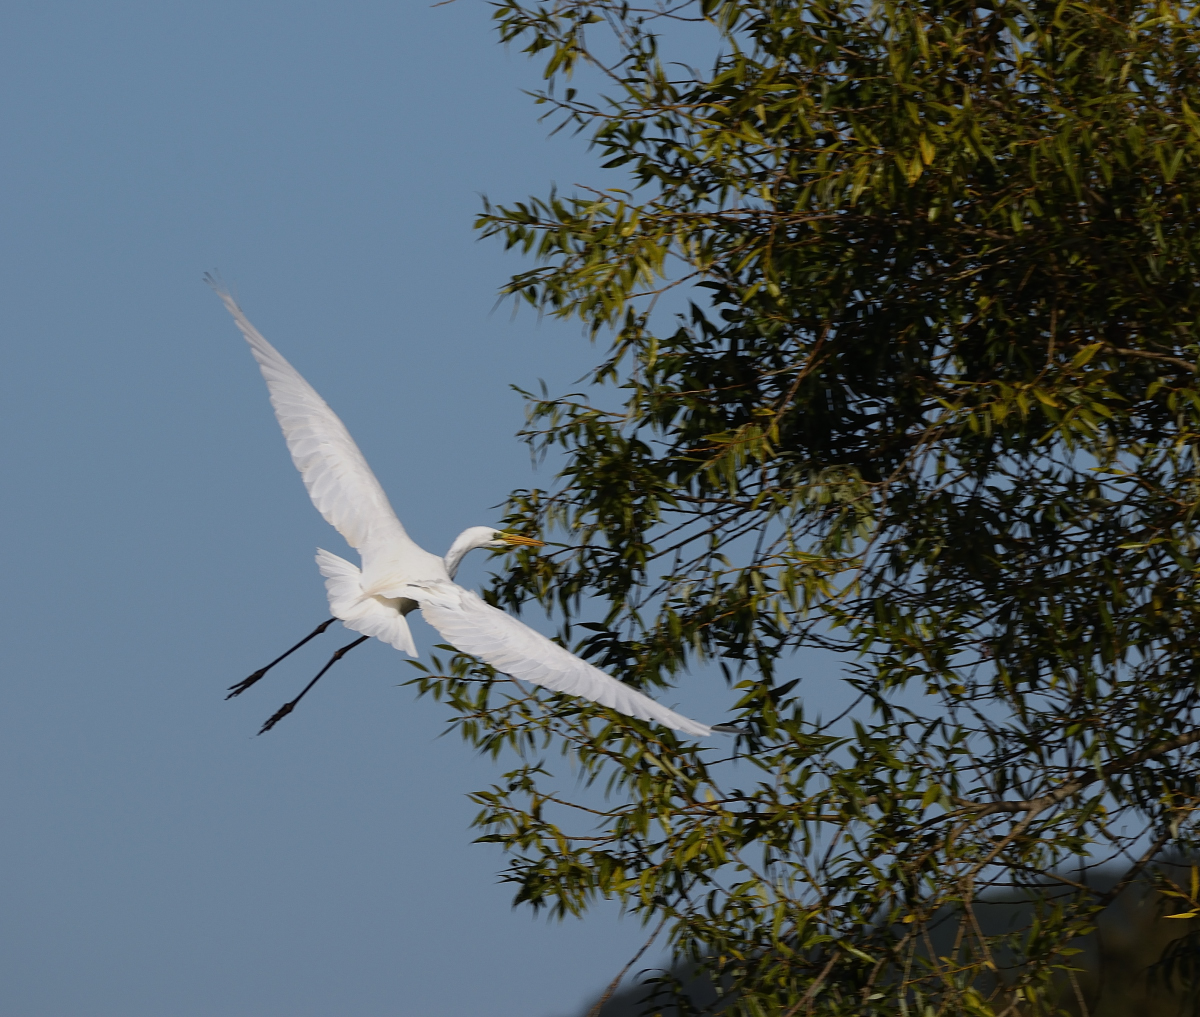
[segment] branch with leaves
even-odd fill
[[[1195,520],[1200,503],[1200,284],[1200,38],[1190,10],[1146,3],[990,4],[773,0],[698,0],[640,7],[617,0],[500,0],[494,11],[501,37],[543,63],[546,87],[535,97],[557,127],[586,132],[602,165],[626,175],[622,185],[486,206],[478,227],[534,260],[505,287],[512,298],[612,337],[583,394],[530,396],[527,441],[565,465],[549,489],[514,492],[508,523],[559,542],[496,581],[489,596],[510,609],[534,602],[557,616],[562,640],[623,680],[663,698],[674,686],[724,680],[736,691],[743,734],[733,751],[698,745],[574,699],[525,692],[471,659],[452,656],[418,679],[471,744],[513,763],[495,786],[476,793],[482,838],[505,849],[518,901],[561,914],[585,914],[598,898],[614,898],[653,927],[663,923],[676,956],[705,970],[726,1014],[1030,1014],[1091,1005],[1072,970],[1074,945],[1114,900],[1095,873],[1115,869],[1118,887],[1145,876],[1159,853],[1197,851],[1200,559]],[[1024,926],[997,930],[986,919],[991,900],[1028,900]],[[844,686],[852,705],[829,721],[811,705],[829,684]],[[805,652],[834,653],[840,664],[815,672]]]

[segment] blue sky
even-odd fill
[[[612,909],[560,925],[512,909],[497,849],[472,844],[470,790],[488,785],[500,771],[441,733],[447,711],[397,686],[414,674],[396,651],[372,642],[346,660],[278,730],[256,739],[257,726],[346,639],[339,630],[240,700],[224,703],[222,691],[327,617],[312,549],[343,547],[306,500],[245,345],[201,277],[218,269],[250,316],[347,421],[415,539],[439,552],[465,526],[490,522],[510,489],[540,481],[515,434],[524,408],[508,384],[565,386],[582,374],[595,354],[577,328],[494,309],[496,288],[524,263],[470,230],[484,193],[501,200],[602,179],[580,139],[550,138],[521,89],[537,86],[537,68],[494,42],[487,4],[243,2],[13,2],[6,5],[0,64],[0,213],[3,217],[0,402],[9,478],[1,504],[7,567],[0,608],[5,666],[0,691],[0,977],[2,1017],[299,1017],[413,1014],[549,1017],[577,1012],[628,959],[644,935]],[[459,577],[473,586],[488,569],[481,554]],[[435,641],[418,622],[418,645]]]
[[[343,415],[418,541],[440,551],[462,527],[490,521],[509,490],[535,480],[525,448],[513,438],[524,412],[508,383],[565,385],[582,373],[593,353],[577,329],[493,310],[497,286],[522,262],[471,233],[481,194],[510,199],[598,177],[581,141],[551,138],[520,89],[536,86],[537,69],[493,40],[486,4],[239,2],[7,3],[0,64],[3,364],[0,393],[9,475],[2,504],[7,567],[0,608],[5,664],[0,691],[0,936],[0,1014],[27,1017],[457,1014],[534,1017],[571,1013],[609,979],[640,943],[640,929],[609,912],[559,925],[512,909],[497,850],[472,844],[470,790],[488,785],[498,770],[440,732],[446,709],[396,686],[414,674],[394,650],[373,644],[355,651],[275,733],[256,739],[257,726],[345,639],[340,633],[251,694],[226,704],[222,691],[327,616],[312,549],[342,547],[309,504],[287,456],[249,352],[200,276],[218,268],[254,320]],[[477,584],[488,566],[482,555],[462,575]]]

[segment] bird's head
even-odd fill
[[[468,552],[477,548],[489,548],[502,549],[514,547],[536,547],[543,546],[544,542],[534,538],[487,526],[476,526],[463,531],[455,540],[445,556],[446,568],[452,579],[462,559]]]

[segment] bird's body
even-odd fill
[[[489,527],[471,527],[457,538],[444,558],[423,550],[408,536],[368,464],[341,421],[308,383],[251,324],[227,291],[216,289],[246,339],[260,367],[292,458],[317,509],[360,555],[361,567],[322,549],[317,552],[317,563],[325,582],[332,615],[353,631],[379,639],[415,657],[417,653],[405,615],[419,607],[427,621],[452,645],[483,660],[504,674],[561,692],[582,696],[630,716],[655,721],[691,735],[706,736],[713,729],[672,711],[578,657],[452,581],[463,556],[474,548],[541,543]]]

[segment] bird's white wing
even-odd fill
[[[214,284],[215,289],[250,346],[269,389],[269,395],[295,466],[299,470],[313,503],[327,521],[337,529],[351,546],[360,551],[369,543],[411,543],[374,474],[341,420],[287,360],[257,331],[228,292]]]
[[[351,563],[323,549],[318,549],[316,560],[321,573],[325,577],[327,594],[332,613],[348,628],[364,635],[376,637],[415,658],[418,654],[405,615],[405,607],[401,599],[367,595],[363,593],[360,570]]]
[[[655,721],[670,728],[699,737],[710,735],[711,728],[674,712],[590,664],[504,612],[487,604],[479,596],[451,582],[415,584],[407,595],[418,602],[424,616],[452,646],[480,658],[504,674],[560,692],[581,696],[635,718]]]

